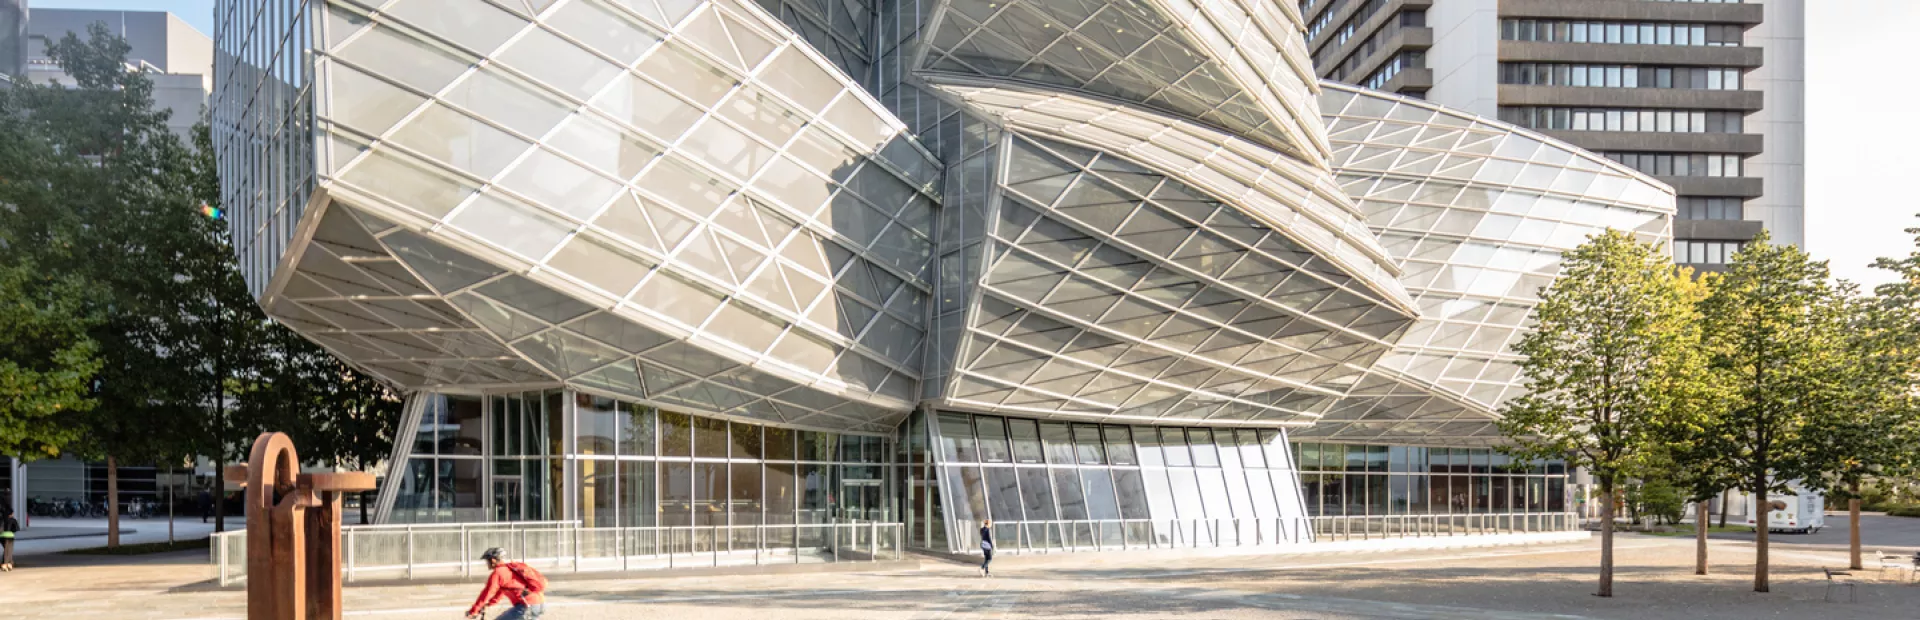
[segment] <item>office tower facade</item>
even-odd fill
[[[1673,248],[1677,263],[1710,270],[1721,268],[1732,253],[1765,228],[1778,244],[1804,242],[1804,0],[1301,0],[1316,68],[1321,77],[1418,97],[1534,129],[1628,165],[1672,186],[1679,196]]]
[[[1260,2],[1119,4],[977,0],[853,2],[405,0],[383,4],[236,0],[219,2],[214,138],[237,250],[250,288],[271,316],[409,395],[379,513],[390,522],[574,519],[589,527],[787,527],[848,519],[906,523],[906,545],[967,551],[980,521],[994,519],[1004,549],[1148,544],[1273,544],[1355,536],[1570,529],[1564,464],[1514,462],[1493,452],[1495,410],[1520,389],[1508,343],[1517,338],[1562,252],[1606,225],[1666,241],[1674,197],[1649,177],[1536,132],[1393,95],[1318,82],[1294,6]]]
[[[27,29],[28,8],[26,0],[0,0],[0,88],[25,73],[28,50]]]
[[[71,84],[72,79],[47,56],[47,45],[71,34],[85,38],[91,25],[102,24],[112,33],[123,38],[129,46],[127,61],[131,68],[147,70],[154,84],[153,98],[157,108],[171,111],[167,127],[183,140],[191,140],[191,128],[199,121],[212,89],[213,43],[207,35],[199,32],[176,15],[167,12],[70,9],[35,9],[26,25],[26,78],[36,83]]]

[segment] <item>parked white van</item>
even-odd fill
[[[1797,485],[1789,485],[1792,493],[1774,493],[1769,495],[1765,512],[1769,530],[1775,532],[1815,533],[1824,526],[1824,496],[1818,492],[1802,488]],[[1747,525],[1756,527],[1756,515],[1760,514],[1749,497],[1747,509]]]

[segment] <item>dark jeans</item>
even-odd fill
[[[499,616],[494,620],[537,620],[544,614],[544,603],[539,604],[525,605],[516,605]]]
[[[983,561],[981,566],[982,572],[990,573],[990,564],[993,558],[993,550],[990,548],[985,548],[982,550],[983,556]]]

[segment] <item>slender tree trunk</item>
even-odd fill
[[[1730,490],[1723,490],[1720,496],[1720,510],[1719,527],[1724,528],[1727,526],[1728,513],[1729,511],[1728,506]]]
[[[1756,543],[1756,561],[1754,577],[1754,592],[1770,592],[1768,575],[1769,551],[1769,506],[1767,478],[1764,470],[1752,483],[1751,491],[1755,498],[1754,502]]]
[[[1614,529],[1614,494],[1611,481],[1602,481],[1603,502],[1601,506],[1601,560],[1599,586],[1596,595],[1602,597],[1612,597],[1613,586],[1614,559],[1613,555]]]
[[[1696,575],[1708,575],[1708,532],[1711,521],[1708,511],[1710,505],[1708,500],[1703,499],[1697,502],[1695,523],[1696,535]]]
[[[368,499],[373,495],[373,491],[362,491],[360,499],[360,525],[368,525],[370,522],[370,513],[372,506]]]
[[[1860,523],[1861,510],[1860,489],[1860,483],[1856,482],[1850,486],[1852,497],[1848,500],[1849,520],[1850,567],[1853,571],[1863,569]]]
[[[106,459],[107,475],[107,491],[108,549],[114,549],[120,547],[120,533],[118,504],[119,500],[117,466],[117,459],[110,454]]]

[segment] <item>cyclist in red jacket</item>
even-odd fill
[[[482,554],[481,559],[487,563],[490,573],[482,592],[467,614],[467,618],[480,618],[484,609],[498,602],[503,596],[512,604],[512,608],[496,618],[496,620],[538,620],[544,613],[544,593],[547,583],[545,577],[536,570],[520,562],[505,562],[501,548],[490,548]]]

